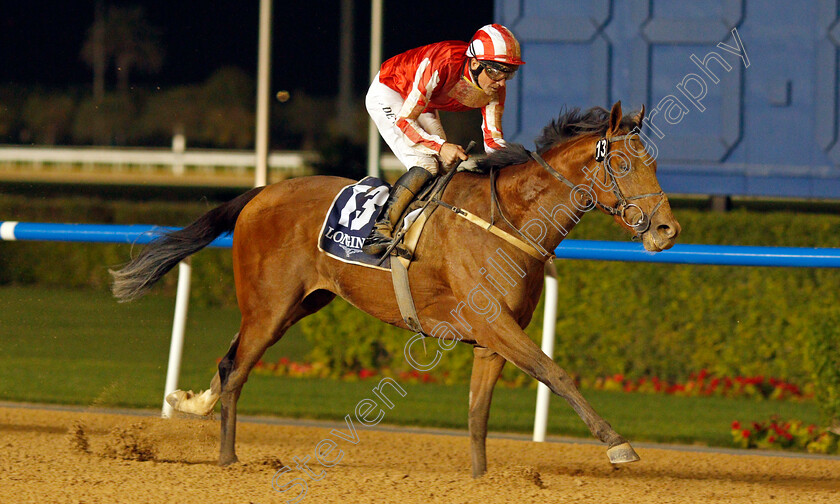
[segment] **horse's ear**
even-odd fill
[[[646,110],[644,104],[643,104],[640,111],[633,117],[633,119],[637,127],[641,130],[642,126],[643,118],[644,120]]]
[[[613,106],[611,110],[609,122],[609,127],[606,135],[608,138],[616,134],[620,127],[622,117],[622,113],[621,102],[617,101]]]

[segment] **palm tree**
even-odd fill
[[[160,45],[159,31],[148,23],[143,7],[121,7],[111,6],[106,14],[101,0],[97,2],[96,19],[88,31],[88,35],[81,52],[82,59],[94,69],[94,101],[101,101],[105,91],[104,78],[109,63],[113,60],[117,74],[117,89],[122,92],[127,92],[129,88],[129,80],[133,70],[153,72],[160,70],[163,59],[163,51]]]

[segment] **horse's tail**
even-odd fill
[[[121,302],[131,301],[142,296],[162,277],[182,260],[210,244],[215,238],[226,232],[232,232],[241,211],[254,197],[262,191],[264,187],[257,187],[211,210],[191,224],[180,230],[164,233],[145,247],[140,254],[118,271],[109,270],[114,279],[112,294]]]

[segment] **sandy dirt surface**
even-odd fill
[[[608,463],[603,447],[589,444],[543,443],[497,439],[488,440],[489,471],[482,479],[471,479],[468,437],[374,431],[357,426],[357,440],[346,427],[339,435],[326,428],[269,425],[241,422],[238,429],[238,454],[241,462],[225,468],[217,467],[218,421],[179,419],[0,407],[0,503],[271,503],[294,502],[306,484],[306,494],[298,501],[305,503],[618,503],[840,503],[840,459],[813,459],[687,452],[649,448],[637,449],[643,461],[615,468]],[[306,460],[312,475],[294,468],[296,459]],[[319,442],[322,460],[333,464],[327,469],[315,460]],[[294,470],[277,476],[284,463]]]

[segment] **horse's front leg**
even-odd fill
[[[529,338],[512,317],[503,312],[491,324],[484,320],[475,322],[482,330],[477,332],[480,336],[478,343],[496,352],[531,376],[545,384],[556,394],[565,399],[579,415],[594,436],[608,445],[608,457],[612,463],[632,462],[640,459],[627,441],[614,430],[603,418],[599,416],[579,391],[570,376],[551,359]]]
[[[470,385],[469,408],[469,427],[471,442],[472,474],[475,479],[481,476],[486,472],[486,441],[488,416],[494,387],[506,361],[497,353],[486,348],[475,346],[474,351],[474,359]]]

